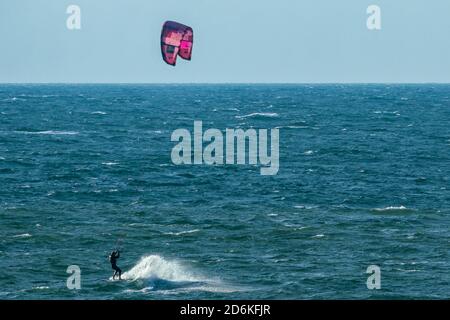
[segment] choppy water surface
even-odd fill
[[[449,276],[450,89],[449,85],[168,85],[0,85],[0,259],[0,299],[213,299],[268,298],[272,299],[423,298],[449,298]],[[259,166],[174,166],[171,160],[171,134],[177,127],[192,130],[194,120],[202,120],[204,128],[280,128],[280,170],[277,176],[260,176]],[[124,282],[111,281],[107,254],[116,244],[124,249],[118,265],[124,270]],[[382,269],[382,290],[370,291],[366,289],[366,268],[373,263]],[[67,266],[76,264],[82,269],[82,290],[72,292],[66,288]]]

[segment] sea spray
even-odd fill
[[[189,272],[179,263],[175,261],[169,261],[158,255],[143,256],[140,261],[131,269],[122,275],[123,279],[132,281],[140,279],[148,279],[155,278],[173,281],[202,281],[202,279],[193,275]]]

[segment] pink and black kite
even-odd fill
[[[162,54],[164,61],[170,65],[175,66],[178,54],[182,58],[186,60],[191,60],[192,51],[193,43],[193,32],[192,28],[176,22],[170,21],[166,21],[163,26],[161,36],[161,48]]]

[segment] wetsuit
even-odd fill
[[[121,275],[122,271],[121,270],[117,265],[117,259],[121,258],[120,257],[120,253],[119,251],[115,251],[111,253],[110,258],[111,266],[114,271],[113,279],[115,279],[115,278],[117,274],[119,275],[119,279],[121,279]]]

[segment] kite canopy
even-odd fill
[[[176,22],[170,21],[166,21],[163,26],[161,36],[161,49],[163,58],[165,62],[175,67],[178,54],[182,58],[186,60],[191,60],[192,49],[193,45],[193,32],[192,28]]]

